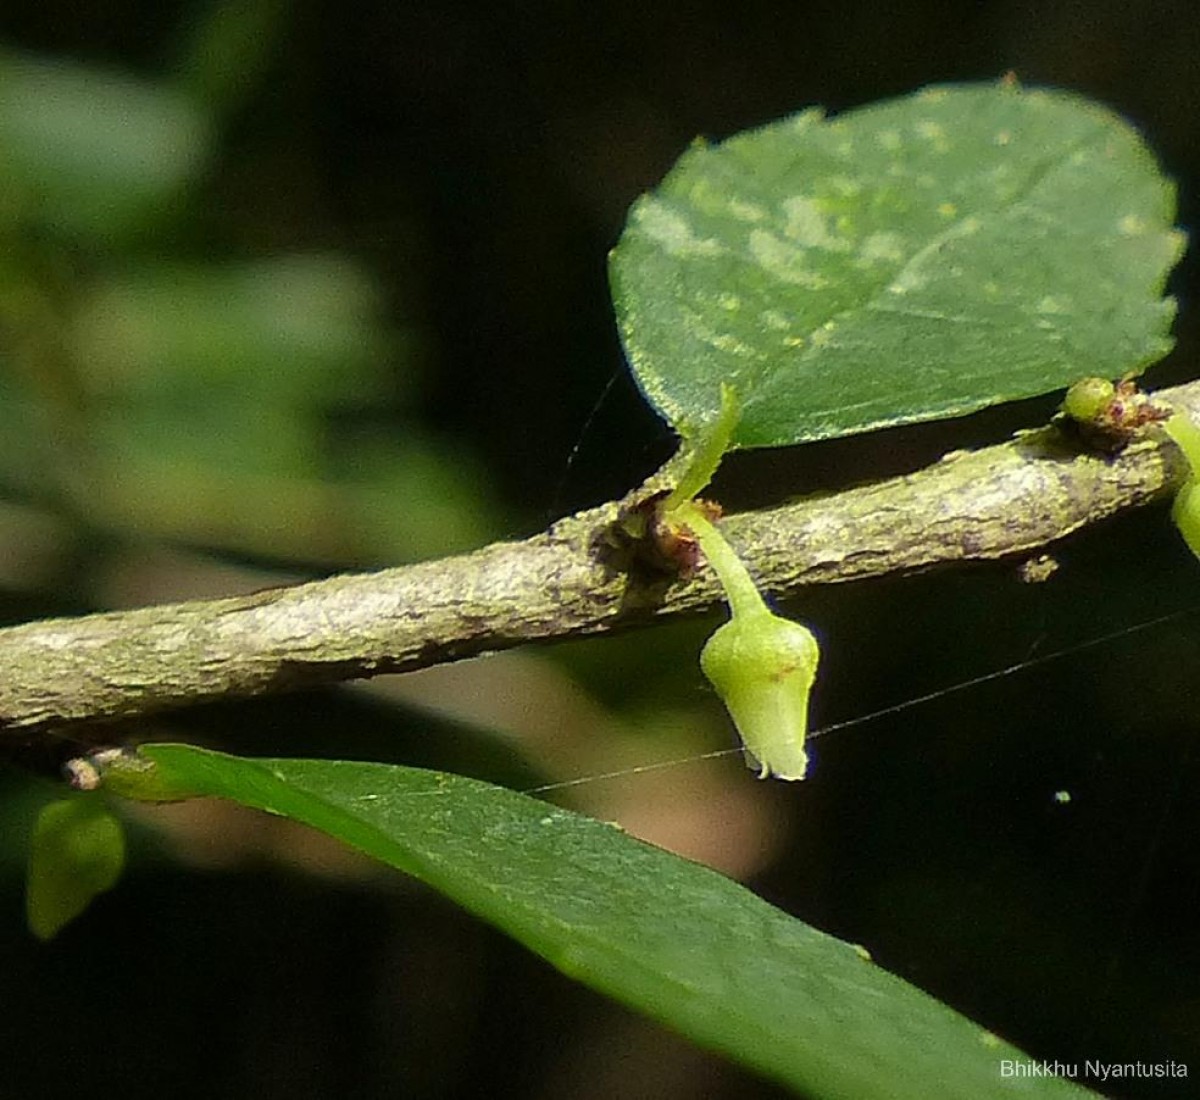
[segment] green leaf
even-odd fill
[[[867,961],[862,952],[793,919],[717,873],[632,839],[618,829],[512,792],[462,777],[395,766],[334,761],[246,760],[180,745],[145,747],[171,784],[237,801],[310,824],[422,880],[510,934],[566,973],[712,1047],[814,1097],[902,1100],[932,1095],[984,1097],[1090,1095],[1061,1079],[1001,1078],[1000,1060],[1025,1057],[950,1009]]]
[[[712,146],[698,143],[682,156],[657,190],[636,201],[610,263],[613,294],[627,357],[648,400],[680,432],[716,416],[721,381],[733,383],[743,406],[734,447],[783,445],[963,413],[1066,386],[1083,374],[1112,377],[1143,368],[1169,351],[1174,302],[1160,298],[1167,273],[1182,251],[1183,236],[1172,230],[1174,192],[1136,132],[1112,112],[1068,93],[989,85],[936,87],[829,119],[813,109]]]
[[[47,940],[82,913],[96,896],[112,888],[120,876],[126,854],[122,823],[106,810],[101,799],[87,795],[46,804],[37,817],[31,843],[27,876],[26,911],[29,928],[39,939]]]

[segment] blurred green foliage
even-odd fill
[[[7,51],[0,54],[0,498],[68,519],[75,537],[98,534],[118,547],[139,539],[164,539],[308,566],[390,563],[447,553],[484,542],[494,526],[482,476],[462,449],[421,430],[408,410],[419,388],[423,335],[388,325],[376,277],[350,255],[326,250],[260,255],[213,234],[204,214],[204,187],[222,172],[220,114],[253,70],[231,5],[192,30],[175,82],[146,80],[81,64]],[[241,6],[264,25],[278,4]]]
[[[30,929],[39,939],[48,940],[85,910],[95,896],[112,888],[119,879],[125,860],[124,830],[120,820],[107,810],[101,797],[84,796],[48,803],[39,813],[31,841],[26,900],[27,919]]]

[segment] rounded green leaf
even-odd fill
[[[40,812],[34,827],[27,873],[26,908],[28,927],[39,939],[49,940],[64,926],[83,912],[95,897],[111,888],[119,878],[125,859],[124,831],[120,821],[105,809],[103,803],[92,796],[50,802]]]
[[[1181,252],[1183,236],[1173,229],[1174,192],[1136,132],[1112,112],[1071,94],[1002,85],[936,87],[829,119],[813,109],[712,146],[699,143],[685,153],[657,190],[636,201],[611,260],[611,280],[622,338],[635,375],[649,401],[682,433],[717,414],[721,381],[732,383],[743,406],[734,447],[781,445],[970,412],[985,406],[1061,388],[1084,374],[1113,377],[1142,368],[1167,353],[1174,303],[1160,296],[1167,273]]]

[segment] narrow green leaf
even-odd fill
[[[734,447],[783,445],[968,412],[1065,386],[1085,374],[1113,377],[1144,367],[1167,353],[1174,303],[1160,297],[1167,273],[1182,251],[1183,236],[1173,230],[1174,192],[1136,132],[1112,112],[1063,92],[988,85],[938,87],[827,119],[813,109],[712,146],[699,143],[683,155],[658,189],[636,201],[610,263],[613,295],[626,352],[641,388],[654,407],[677,429],[716,416],[721,381],[733,383],[743,404]]]
[[[27,876],[26,911],[29,928],[39,939],[48,940],[85,910],[94,898],[114,886],[124,865],[125,847],[123,826],[96,797],[82,796],[50,803],[39,812],[32,837]]]
[[[875,966],[857,949],[798,922],[717,873],[625,836],[619,829],[479,781],[402,767],[337,761],[245,760],[181,745],[145,747],[171,784],[237,801],[310,824],[426,882],[511,935],[566,973],[662,1021],[679,1031],[813,1097],[900,1100],[938,1095],[974,1098],[1090,1096],[1065,1080],[1001,1077],[1001,1061],[1025,1056],[925,994]]]

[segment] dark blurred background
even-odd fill
[[[604,262],[632,199],[659,180],[693,136],[722,137],[816,103],[837,111],[934,82],[1018,77],[1092,95],[1138,124],[1180,187],[1181,225],[1192,226],[1200,196],[1200,22],[1183,2],[824,5],[422,2],[11,3],[0,17],[0,617],[5,621],[237,591],[342,569],[398,563],[535,532],[561,513],[623,493],[669,453],[671,440],[624,374],[607,296]],[[734,759],[572,787],[563,800],[737,876],[790,912],[870,949],[876,959],[1043,1059],[1183,1061],[1200,1074],[1196,710],[1200,664],[1200,571],[1160,509],[1110,522],[1055,549],[1061,568],[1046,584],[1020,584],[1014,563],[816,592],[791,609],[817,625],[826,646],[816,722],[836,722],[1120,630],[1122,637],[817,741],[814,775],[802,785],[755,783]],[[578,987],[426,891],[303,832],[226,807],[188,805],[138,815],[134,861],[124,882],[48,946],[23,931],[20,875],[30,821],[69,745],[36,745],[4,774],[0,960],[9,993],[0,1034],[0,1096],[306,1096],[759,1097],[776,1091]],[[127,734],[190,739],[240,752],[384,759],[461,770],[522,787],[696,754],[732,737],[695,664],[708,621],[457,666],[298,698],[208,707]],[[1053,397],[954,422],[729,461],[717,493],[734,508],[914,468],[951,448],[996,441],[1053,413]],[[1195,376],[1198,267],[1191,254],[1176,272],[1179,350],[1149,375],[1155,386]],[[1191,1095],[1162,1080],[1121,1083],[1112,1096]]]

